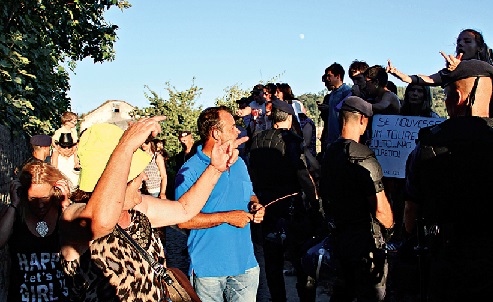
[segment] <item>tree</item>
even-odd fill
[[[185,130],[189,130],[193,132],[194,139],[198,141],[197,128],[197,120],[199,115],[202,110],[201,106],[195,108],[195,100],[201,93],[202,88],[196,86],[193,79],[191,87],[183,91],[179,91],[168,82],[165,83],[166,89],[169,96],[169,100],[164,100],[154,91],[147,86],[146,87],[150,92],[144,94],[149,101],[151,106],[140,109],[136,108],[129,114],[135,118],[163,115],[167,117],[166,121],[161,124],[162,133],[157,137],[166,139],[165,149],[170,155],[170,161],[168,167],[170,169],[174,166],[174,160],[173,156],[180,152],[181,145],[178,139],[179,132]],[[177,172],[169,170],[171,175]]]
[[[440,117],[447,118],[448,114],[445,103],[445,95],[443,89],[440,87],[431,87],[432,99],[432,110],[437,113]]]
[[[219,97],[215,99],[215,105],[218,106],[225,106],[229,108],[234,112],[239,109],[238,108],[238,104],[235,102],[243,97],[247,97],[251,95],[250,91],[242,88],[240,86],[237,82],[236,84],[227,87],[223,90],[226,94],[221,97]]]
[[[114,6],[123,10],[131,6],[126,0],[22,0],[2,0],[0,4],[0,122],[15,132],[25,131],[29,134],[40,132],[48,133],[60,125],[60,114],[70,108],[70,100],[66,93],[70,86],[67,68],[73,70],[76,66],[75,62],[90,56],[96,63],[114,59],[113,45],[116,39],[117,26],[107,23],[103,16],[104,12]]]
[[[311,118],[315,123],[315,124],[319,126],[322,125],[322,121],[319,114],[320,114],[317,103],[322,103],[325,95],[326,93],[325,91],[321,91],[317,93],[306,93],[299,96],[298,98],[303,104],[307,111],[307,116]]]

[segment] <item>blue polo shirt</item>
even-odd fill
[[[210,277],[233,276],[245,273],[245,271],[258,265],[254,255],[249,224],[243,228],[238,228],[225,223],[215,227],[204,229],[191,230],[188,239],[188,249],[191,259],[190,272],[193,270],[197,277]],[[248,205],[250,198],[254,194],[252,184],[244,161],[240,157],[227,171],[223,172],[201,212],[206,213],[211,213],[238,210],[248,211]],[[179,199],[198,179],[210,163],[210,158],[202,152],[202,146],[199,146],[196,154],[187,161],[179,171],[176,177],[175,190],[176,198]]]

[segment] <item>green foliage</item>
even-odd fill
[[[189,130],[193,132],[193,136],[195,140],[199,139],[197,132],[197,120],[199,115],[202,110],[202,107],[195,108],[195,100],[201,93],[202,88],[197,87],[192,80],[192,85],[187,89],[183,91],[179,91],[168,82],[165,83],[166,89],[169,96],[168,100],[162,99],[157,93],[146,86],[150,93],[144,93],[150,103],[150,107],[145,107],[141,109],[137,108],[132,111],[130,115],[135,118],[147,117],[159,115],[163,115],[167,117],[166,121],[161,124],[162,133],[157,137],[166,140],[165,148],[170,156],[170,162],[167,170],[174,166],[174,156],[181,151],[181,145],[178,139],[179,132],[183,130]],[[170,171],[171,174],[177,171]]]
[[[404,86],[398,86],[397,89],[397,95],[398,97],[401,101],[404,100],[406,87]]]
[[[440,87],[431,87],[432,99],[432,107],[433,111],[437,113],[440,117],[446,118],[449,116],[448,115],[445,104],[445,97],[443,89]]]
[[[318,127],[323,125],[322,120],[320,117],[317,102],[322,104],[326,91],[321,91],[317,93],[308,93],[300,95],[298,98],[303,104],[307,111],[307,116],[311,118],[315,123]]]
[[[49,1],[39,0],[2,0],[0,4],[0,122],[16,132],[25,131],[30,134],[40,132],[48,133],[60,126],[60,114],[70,109],[70,101],[66,94],[69,87],[69,76],[65,66],[73,70],[76,61],[90,56],[96,63],[114,59],[113,43],[115,42],[117,26],[107,23],[103,16],[104,11],[114,6],[123,9],[131,6],[126,0],[53,0]]]
[[[225,95],[221,97],[216,98],[215,101],[215,105],[218,106],[225,106],[229,108],[234,112],[239,109],[238,108],[238,104],[235,102],[243,97],[247,97],[251,95],[250,94],[251,89],[249,90],[241,88],[239,84],[234,84],[234,85],[226,87],[223,91],[225,92]]]

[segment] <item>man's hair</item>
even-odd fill
[[[340,119],[340,125],[342,125],[345,123],[346,123],[350,122],[354,120],[358,120],[360,116],[364,115],[358,112],[347,111],[345,110],[341,110],[340,113],[339,117]]]
[[[334,63],[325,69],[325,74],[330,71],[334,76],[339,76],[342,82],[344,79],[345,72],[343,67],[339,64],[335,62],[336,63]]]
[[[283,122],[286,121],[289,115],[288,113],[281,110],[277,108],[273,108],[271,114],[272,121],[274,124],[279,122]]]
[[[64,112],[61,116],[61,120],[62,124],[64,124],[74,119],[76,119],[78,118],[76,114],[72,112]]]
[[[390,91],[397,95],[397,86],[391,81],[387,81],[386,88]]]
[[[260,84],[258,84],[254,86],[251,92],[251,96],[253,96],[257,95],[257,93],[262,91],[263,92],[264,87],[265,89],[264,85]]]
[[[369,67],[369,65],[364,61],[362,61],[354,60],[349,67],[348,72],[349,77],[352,79],[353,75],[357,72],[360,72],[362,75]]]
[[[270,95],[275,95],[275,93],[277,89],[277,88],[276,84],[272,83],[267,83],[264,87]]]
[[[36,151],[43,150],[43,149],[48,147],[49,149],[49,146],[45,146],[31,145],[34,151]]]
[[[224,106],[217,107],[211,107],[207,108],[200,113],[197,123],[199,134],[202,141],[205,142],[208,140],[210,134],[213,129],[217,129],[222,130],[222,126],[220,122],[219,113],[221,111],[225,111],[231,114],[232,112],[228,107]]]
[[[366,78],[368,78],[372,80],[373,81],[378,80],[378,82],[381,87],[385,87],[387,84],[388,80],[388,76],[386,71],[383,67],[379,65],[375,65],[367,69],[364,74]]]

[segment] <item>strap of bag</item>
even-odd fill
[[[168,286],[173,283],[173,279],[167,274],[167,269],[153,258],[150,254],[146,251],[124,230],[117,224],[116,229],[122,234],[124,239],[138,251],[141,255],[149,264],[158,276],[162,277]]]

